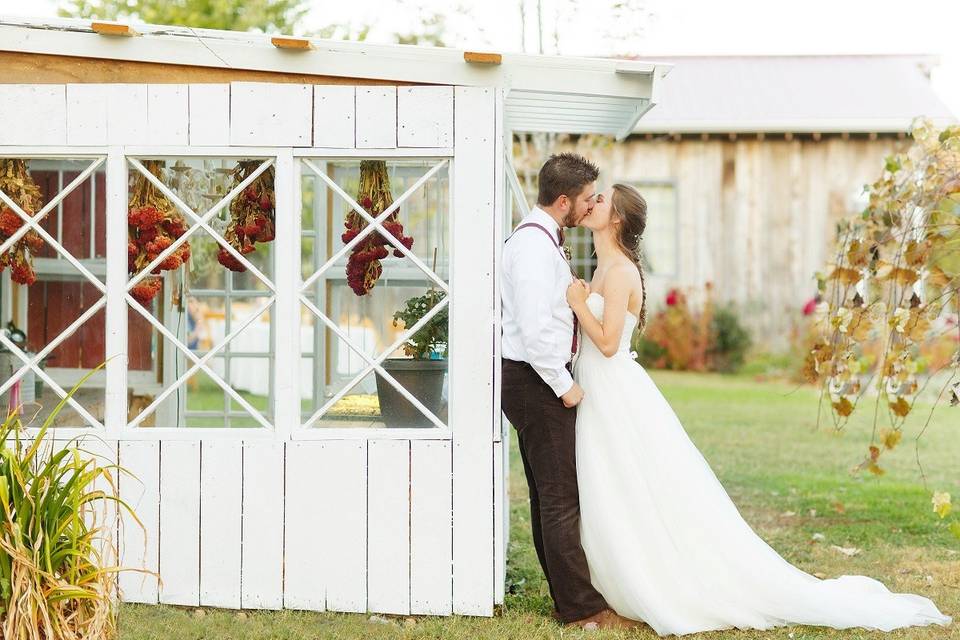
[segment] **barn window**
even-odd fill
[[[275,227],[274,164],[272,159],[190,158],[129,158],[128,214],[131,233],[128,248],[128,421],[130,427],[272,427],[274,376],[275,330],[272,312],[277,294],[273,278]]]
[[[630,184],[637,187],[647,202],[647,224],[642,243],[642,251],[644,258],[644,266],[647,272],[653,276],[672,278],[677,276],[679,271],[679,227],[676,185],[670,181],[631,181]]]
[[[0,259],[4,267],[0,277],[0,315],[8,321],[0,334],[0,408],[4,411],[17,406],[38,425],[43,424],[56,406],[84,374],[105,360],[105,186],[102,157],[90,158],[32,158],[27,160],[0,157]],[[51,424],[57,427],[104,426],[104,375],[100,370],[76,392]]]
[[[450,192],[446,159],[330,160],[304,158],[301,162],[302,217],[302,286],[300,290],[301,416],[303,427],[445,427],[447,388],[447,310],[449,290],[450,236],[449,214]],[[410,305],[427,314],[419,319],[408,315],[412,325],[394,316]],[[378,232],[386,228],[392,232],[393,239]]]

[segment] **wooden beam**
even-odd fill
[[[91,29],[97,34],[109,36],[125,36],[130,37],[140,35],[128,25],[119,23],[105,22],[92,22]]]
[[[284,37],[272,37],[271,42],[275,47],[283,49],[302,50],[311,50],[313,47],[311,42],[307,38]]]
[[[121,83],[225,83],[233,81],[288,82],[303,84],[338,85],[406,85],[410,83],[396,81],[314,75],[302,73],[283,73],[266,71],[118,60],[0,51],[0,84]]]
[[[498,53],[487,53],[481,52],[465,51],[463,55],[464,59],[467,63],[496,65],[500,65],[502,61],[502,55]]]

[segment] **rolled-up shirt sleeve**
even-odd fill
[[[553,269],[553,256],[548,252],[557,250],[546,241],[525,243],[524,250],[514,253],[512,266],[514,306],[519,324],[520,336],[532,367],[551,388],[559,398],[573,387],[573,378],[565,366],[569,355],[569,343],[562,344],[555,331],[551,332],[550,327],[552,316],[552,298],[556,284],[556,276]]]

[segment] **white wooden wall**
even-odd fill
[[[0,85],[0,111],[21,125],[0,129],[0,156],[106,155],[108,177],[108,266],[107,287],[107,339],[108,361],[105,428],[95,430],[104,451],[137,477],[120,477],[120,495],[134,507],[146,530],[121,517],[117,531],[122,565],[158,571],[163,581],[131,571],[119,577],[124,601],[219,607],[445,615],[453,613],[489,616],[503,599],[506,495],[499,412],[495,404],[495,250],[501,206],[501,92],[493,88],[455,87],[331,86],[237,82],[232,84],[164,85],[132,84]],[[275,429],[223,431],[126,427],[126,305],[120,293],[125,286],[126,154],[231,156],[247,153],[276,157],[278,238],[300,247],[294,233],[299,177],[295,156],[372,157],[438,156],[451,158],[452,211],[450,396],[449,431],[422,430],[422,436],[376,429],[326,436],[322,429],[300,430],[298,411],[281,403],[286,391],[299,389],[298,381],[278,375]],[[298,322],[296,298],[279,278],[297,279],[298,264],[279,255],[276,323]],[[277,346],[278,361],[299,354],[281,341]],[[56,436],[65,438],[84,431],[63,429]]]

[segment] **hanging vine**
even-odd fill
[[[820,338],[807,355],[804,372],[807,379],[821,386],[822,397],[829,402],[837,430],[843,427],[869,390],[877,394],[867,402],[873,412],[874,427],[866,454],[856,468],[879,475],[885,472],[880,463],[883,453],[897,447],[903,437],[906,420],[927,384],[936,379],[940,388],[934,404],[947,397],[951,406],[960,405],[960,266],[960,127],[952,126],[940,131],[926,118],[918,118],[911,128],[912,144],[905,150],[887,157],[880,177],[867,188],[869,203],[858,217],[838,223],[839,242],[829,267],[817,276],[823,301],[818,307]],[[934,369],[921,349],[942,340],[949,344],[953,354]],[[945,492],[934,492],[933,509],[943,519],[950,511],[950,495]],[[918,445],[932,415],[930,411],[915,440]],[[950,525],[960,538],[960,519]]]
[[[223,238],[241,254],[245,255],[255,251],[255,242],[265,243],[275,240],[275,171],[272,165],[264,171],[247,186],[242,193],[233,199],[230,205],[230,221]],[[233,172],[234,188],[241,183],[263,163],[259,160],[240,160]],[[216,256],[222,265],[235,272],[246,272],[246,266],[222,246]]]
[[[0,190],[18,205],[26,214],[33,217],[43,204],[40,190],[29,174],[24,159],[0,159]],[[8,266],[11,268],[11,279],[18,284],[32,285],[36,280],[32,259],[42,248],[44,244],[43,240],[37,232],[31,229],[27,232],[8,249],[0,255],[0,273]],[[5,242],[16,233],[25,223],[18,214],[4,203],[0,201],[0,244]]]
[[[382,272],[382,265],[380,261],[389,255],[390,241],[381,232],[372,232],[354,247],[347,262],[346,272],[348,284],[357,296],[365,295],[374,287]],[[356,201],[373,217],[377,217],[393,203],[386,162],[377,160],[365,160],[360,163],[360,178]],[[345,231],[341,237],[345,245],[356,237],[369,223],[357,210],[351,209],[345,216]],[[383,228],[390,232],[407,250],[413,247],[413,237],[403,236],[404,230],[399,220],[399,207],[382,222]],[[393,248],[395,257],[400,257],[404,254],[397,248]]]
[[[138,173],[134,179],[128,204],[128,273],[133,276],[148,266],[159,254],[172,245],[174,241],[185,233],[187,227],[184,218],[166,196],[149,181],[145,175]],[[170,255],[151,271],[152,275],[141,280],[131,291],[131,295],[141,304],[146,305],[155,297],[162,287],[162,278],[158,277],[162,272],[176,269],[187,262],[190,257],[190,244],[185,241]],[[150,173],[160,178],[163,161],[147,160],[143,164]]]

